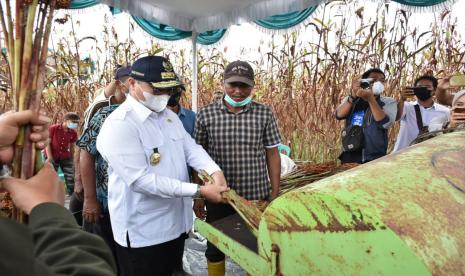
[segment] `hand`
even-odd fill
[[[40,112],[40,115],[35,114],[32,110],[25,111],[7,113],[0,116],[0,162],[5,163],[11,163],[13,158],[13,152],[14,154],[13,145],[19,132],[19,128],[24,125],[32,124],[32,131],[29,138],[32,142],[36,143],[36,148],[40,150],[44,149],[48,144],[49,133],[48,132],[48,126],[51,121],[50,118],[46,117],[44,112]]]
[[[205,186],[201,186],[200,190],[201,196],[213,203],[219,203],[223,202],[223,198],[221,193],[226,191],[230,189],[225,186],[217,185],[203,185]]]
[[[205,202],[204,199],[194,199],[193,210],[197,218],[202,219],[202,220],[206,218]]]
[[[357,97],[359,97],[365,100],[365,101],[369,101],[370,98],[374,98],[374,95],[371,89],[358,89],[356,93]]]
[[[223,172],[222,171],[218,171],[216,172],[215,172],[211,175],[214,181],[214,184],[221,186],[227,187],[227,185],[225,177]],[[210,184],[212,183],[206,183],[206,185]]]
[[[54,163],[54,159],[50,157],[46,159],[46,162],[48,162],[52,164]]]
[[[443,91],[448,90],[450,87],[450,77],[444,77],[446,78],[442,78],[438,80],[438,85],[437,89]]]
[[[82,201],[83,199],[84,194],[82,182],[80,181],[75,181],[74,189],[74,193],[79,201]]]
[[[96,198],[84,198],[83,209],[83,218],[86,222],[93,223],[93,224],[98,223],[102,215],[101,206],[99,202],[98,202]]]
[[[450,123],[450,127],[453,128],[454,128],[462,124],[465,124],[465,113],[454,112],[454,108],[452,111]]]
[[[401,99],[402,101],[406,101],[409,98],[411,98],[415,96],[414,93],[414,91],[412,87],[405,87],[401,90],[400,95],[401,95]]]
[[[59,204],[63,206],[64,204],[64,184],[59,179],[52,165],[46,162],[38,174],[27,180],[12,178],[5,178],[0,181],[0,188],[3,188],[9,191],[15,205],[27,214],[29,214],[34,207],[42,203],[50,202]]]
[[[269,202],[273,201],[273,200],[279,196],[279,191],[272,191],[268,199]]]
[[[357,96],[357,91],[361,89],[360,84],[361,79],[359,78],[354,78],[352,81],[350,93],[350,97],[351,96],[354,98],[358,97]]]
[[[360,83],[361,79],[359,78],[355,78],[354,80],[353,78],[352,84],[351,95],[354,97],[358,97],[368,101],[369,98],[372,97],[374,98],[374,95],[371,89],[363,89],[360,87]]]

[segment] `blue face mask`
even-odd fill
[[[78,125],[77,123],[72,123],[72,122],[68,124],[68,128],[73,129],[77,129]]]
[[[248,97],[242,101],[238,102],[234,101],[229,95],[225,94],[224,100],[230,105],[233,107],[242,107],[248,104],[252,101],[252,97]]]

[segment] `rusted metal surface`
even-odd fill
[[[465,259],[462,254],[465,248],[465,132],[456,132],[424,142],[402,152],[388,156],[338,175],[323,180],[289,193],[277,199],[265,210],[263,217],[267,230],[259,232],[259,241],[262,232],[281,240],[284,236],[294,240],[298,232],[310,239],[317,233],[321,233],[322,246],[330,243],[331,233],[346,233],[350,235],[357,233],[373,233],[398,245],[392,249],[393,256],[405,253],[404,244],[413,255],[412,262],[416,261],[420,271],[422,262],[433,275],[450,275],[465,274]],[[340,256],[335,248],[328,247],[319,253],[333,256],[333,261],[339,259],[349,270],[355,267],[340,260],[347,260],[348,251]],[[367,247],[364,252],[372,255],[375,249]],[[374,261],[367,258],[367,266],[374,265]],[[389,252],[384,252],[385,258],[389,258]],[[364,254],[354,251],[349,254]],[[380,235],[384,231],[391,234]],[[398,242],[392,235],[400,238]],[[281,243],[290,243],[284,239]],[[262,242],[263,247],[270,246]],[[372,241],[378,243],[383,241]]]
[[[319,195],[315,195],[308,199],[308,194],[302,193],[295,193],[290,195],[287,199],[293,206],[289,206],[284,210],[278,205],[274,205],[267,214],[268,229],[272,231],[284,231],[288,232],[303,231],[336,232],[359,231],[372,231],[376,229],[372,220],[364,216],[360,210],[352,210],[349,205],[345,204],[339,200],[328,197],[322,197]],[[272,209],[280,209],[278,212]],[[313,207],[318,206],[318,208]]]
[[[455,132],[434,138],[399,152],[284,194],[273,201],[261,214],[258,229],[258,255],[253,255],[248,248],[246,259],[239,244],[232,239],[225,242],[221,233],[215,231],[213,227],[205,225],[200,234],[207,233],[210,241],[221,246],[225,253],[254,275],[272,275],[277,273],[285,275],[465,275],[465,199],[465,132]]]
[[[465,175],[465,150],[451,150],[453,151],[442,152],[433,154],[432,159],[432,164],[438,174],[445,178],[449,183],[451,185],[458,190],[463,193],[465,193],[465,187],[464,183]]]

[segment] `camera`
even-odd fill
[[[372,78],[369,78],[365,79],[361,79],[360,82],[360,88],[365,89],[369,89],[371,86],[373,82],[373,79]]]
[[[465,114],[465,107],[459,106],[461,107],[454,107],[452,108],[452,112],[455,113]]]

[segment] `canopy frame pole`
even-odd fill
[[[198,107],[198,63],[197,46],[197,42],[196,44],[198,34],[196,32],[192,32],[192,110],[197,113]]]

